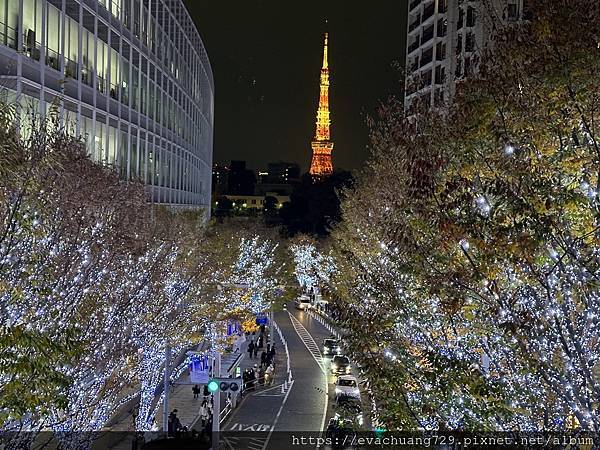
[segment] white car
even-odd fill
[[[342,375],[337,378],[335,385],[335,401],[342,397],[351,397],[355,398],[360,399],[360,392],[357,379],[353,376],[349,375]]]
[[[294,303],[297,309],[306,310],[311,308],[311,305],[310,298],[304,295],[297,298]]]

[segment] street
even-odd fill
[[[274,449],[285,448],[290,445],[291,436],[288,432],[303,432],[314,436],[324,432],[330,419],[335,413],[333,394],[333,388],[336,378],[330,371],[330,357],[322,357],[322,339],[333,337],[331,332],[309,312],[290,307],[274,314],[274,318],[287,344],[292,382],[285,383],[286,373],[285,361],[288,355],[282,355],[284,349],[275,332],[280,360],[273,386],[246,396],[240,405],[224,423],[222,429],[221,448],[236,449],[248,448],[253,449]]]

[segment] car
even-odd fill
[[[311,304],[310,299],[308,296],[304,296],[297,297],[294,303],[297,309],[306,310],[311,308]]]
[[[332,360],[331,365],[331,372],[335,374],[349,374],[351,370],[350,361],[348,357],[341,355],[335,355]]]
[[[337,355],[341,354],[341,348],[338,340],[332,338],[328,338],[323,340],[323,354],[327,356],[330,355]]]
[[[336,381],[335,386],[335,397],[336,401],[342,397],[347,397],[360,398],[360,392],[357,379],[351,375],[340,375]]]
[[[340,397],[335,407],[336,411],[333,418],[334,420],[341,421],[347,426],[356,430],[364,425],[364,420],[361,402],[359,398],[351,397]]]

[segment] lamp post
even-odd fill
[[[218,389],[213,395],[213,407],[212,430],[212,449],[218,449],[219,447],[218,443],[219,439],[220,423],[220,407],[221,393]],[[213,378],[217,377],[221,377],[221,356],[215,345],[215,347],[213,350]]]
[[[163,429],[168,435],[169,401],[170,379],[170,367],[171,351],[171,347],[168,342],[165,349],[165,363],[164,374],[163,387],[164,391],[163,410]]]

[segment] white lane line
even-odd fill
[[[320,350],[318,346],[314,340],[312,336],[300,322],[292,315],[288,313],[293,326],[296,332],[311,355],[315,360],[325,376],[327,372],[324,364],[322,355]]]
[[[324,376],[325,392],[325,396],[324,408],[322,418],[322,423],[320,429],[320,438],[324,430],[329,399],[329,385],[327,371],[324,363],[324,359],[319,348],[311,335],[308,331],[293,315],[288,312],[293,325],[296,332],[319,366]],[[317,349],[313,353],[307,343],[312,343],[312,347]]]
[[[271,436],[274,430],[288,397],[292,387],[295,380],[292,380],[289,385],[289,388],[282,402],[268,435],[267,436],[266,440],[261,450],[265,450],[267,446]]]

